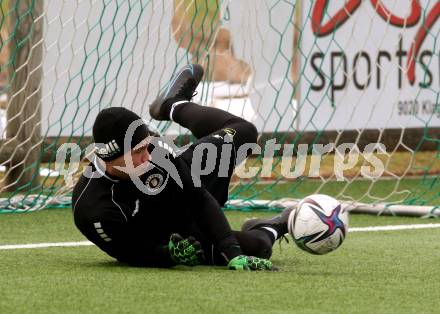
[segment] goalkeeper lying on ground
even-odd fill
[[[253,124],[222,110],[201,106],[190,102],[194,92],[203,75],[203,69],[198,65],[187,65],[175,76],[167,88],[150,107],[150,115],[157,120],[171,120],[190,130],[198,138],[197,142],[178,155],[171,144],[154,135],[136,114],[124,108],[116,107],[102,110],[98,115],[93,127],[93,134],[96,145],[96,157],[81,177],[74,190],[72,199],[75,224],[83,234],[105,252],[119,261],[135,266],[168,267],[180,264],[191,266],[200,265],[226,265],[233,270],[273,270],[273,265],[269,260],[274,242],[287,232],[288,210],[269,220],[252,219],[244,223],[241,231],[232,231],[221,208],[227,200],[229,182],[235,166],[238,148],[245,143],[256,143],[257,131]],[[190,167],[195,159],[198,145],[215,145],[217,152],[215,156],[204,155],[197,173]],[[202,175],[202,170],[211,165],[215,168],[211,173]],[[124,139],[127,132],[131,141],[124,146]],[[200,178],[201,184],[197,184],[193,178]]]

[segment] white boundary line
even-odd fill
[[[348,232],[369,232],[392,231],[408,230],[423,229],[431,229],[440,228],[440,222],[435,224],[424,224],[402,225],[374,226],[364,227],[358,227],[350,228]],[[95,245],[89,241],[81,241],[79,242],[67,242],[45,243],[28,244],[6,245],[0,245],[0,250],[5,250],[28,249],[44,248],[57,247],[69,247],[90,246]]]
[[[437,224],[424,224],[402,225],[398,225],[378,226],[351,228],[349,228],[349,232],[368,232],[389,231],[409,230],[420,229],[429,229],[440,228],[440,223],[435,223]]]
[[[56,247],[71,247],[86,246],[90,246],[94,245],[92,242],[88,241],[82,241],[78,242],[67,242],[45,243],[28,244],[6,245],[2,245],[0,246],[0,250],[6,250],[25,249],[45,248]]]

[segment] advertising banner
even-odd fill
[[[440,80],[440,43],[438,39],[440,28],[440,1],[431,0],[381,0],[363,1],[359,0],[303,1],[301,56],[302,54],[300,130],[344,130],[392,128],[429,127],[440,126],[440,107],[439,102]]]

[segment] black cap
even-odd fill
[[[134,131],[132,131],[131,143],[129,149],[133,148],[150,135],[153,135],[140,117],[135,113],[123,107],[112,107],[101,110],[97,116],[93,126],[93,136],[96,148],[94,149],[97,156],[106,161],[109,161],[117,158],[121,156],[125,153],[124,148],[124,140],[126,133],[130,126],[134,122],[133,126],[137,126]]]

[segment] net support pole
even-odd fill
[[[41,140],[41,95],[42,73],[43,41],[43,0],[17,0],[11,5],[16,7],[10,17],[11,29],[14,34],[14,39],[10,43],[10,58],[13,58],[13,64],[10,75],[10,91],[6,119],[6,138],[5,143],[11,146],[4,151],[11,154],[8,159],[6,177],[4,183],[4,190],[10,191],[29,189],[38,184],[40,146]],[[13,153],[24,155],[23,159],[16,163],[19,158]]]
[[[296,108],[295,106],[294,110],[296,115],[294,125],[295,130],[300,130],[300,112],[299,112],[301,97],[300,81],[301,65],[300,36],[301,38],[301,26],[303,22],[302,11],[303,1],[297,0],[295,5],[294,20],[293,22],[294,28],[293,30],[294,34],[292,51],[293,53],[292,57],[291,74],[292,81],[294,85],[294,94],[291,103],[295,103]]]

